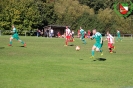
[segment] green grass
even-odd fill
[[[100,55],[101,54],[96,52],[95,55],[96,58],[104,58],[107,60],[103,61],[92,61],[95,59],[88,59],[91,55],[91,48],[95,41],[90,41],[92,40],[87,39],[87,43],[86,45],[82,44],[81,40],[79,39],[75,39],[76,41],[72,43],[68,43],[70,44],[74,44],[74,46],[72,46],[64,47],[64,39],[54,38],[53,39],[49,38],[45,38],[39,37],[41,38],[33,37],[19,37],[23,40],[27,42],[27,48],[21,47],[20,48],[21,44],[15,40],[13,40],[13,47],[11,47],[7,46],[9,42],[9,36],[0,36],[0,88],[130,88],[128,87],[133,88],[133,40],[129,38],[124,38],[122,42],[117,42],[115,43],[116,49],[116,53],[110,54],[107,47],[107,42],[104,43],[103,48],[104,52],[104,56],[101,57]],[[75,48],[77,44],[81,47],[80,51],[76,51]]]

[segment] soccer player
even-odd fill
[[[12,40],[15,39],[22,43],[24,46],[25,47],[26,47],[26,43],[24,43],[21,39],[20,41],[19,36],[16,29],[14,25],[12,25],[13,31],[12,29],[13,34],[10,38],[10,41],[9,46],[12,46]]]
[[[114,42],[114,38],[108,31],[107,33],[107,37],[108,38],[104,39],[108,41],[108,48],[110,53],[113,53],[112,49],[116,48],[113,46]]]
[[[122,41],[120,34],[120,32],[121,31],[117,30],[117,37],[116,41],[118,41],[120,39]]]
[[[69,28],[68,27],[67,25],[66,28],[65,33],[66,37],[65,44],[64,46],[68,46],[68,43],[70,39],[70,32],[71,32]]]
[[[95,54],[94,50],[98,51],[96,52],[101,52],[101,55],[103,55],[103,53],[101,49],[101,48],[103,44],[102,35],[98,32],[97,32],[95,28],[92,32],[93,32],[93,36],[91,38],[96,40],[96,43],[93,45],[91,53],[93,55],[89,58],[94,58],[94,52]]]
[[[82,28],[81,26],[80,29],[81,39],[83,42],[83,44],[86,44],[86,41],[84,37],[85,37],[85,32]]]

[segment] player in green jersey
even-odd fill
[[[26,47],[26,43],[24,43],[21,39],[20,41],[19,36],[16,29],[14,25],[11,27],[13,28],[12,32],[13,34],[10,38],[9,46],[12,46],[12,40],[15,39],[22,43],[24,46],[25,47]]]
[[[91,38],[96,40],[96,43],[93,45],[91,53],[93,55],[89,58],[94,58],[94,52],[95,54],[94,50],[98,51],[99,53],[100,51],[102,56],[103,54],[103,53],[101,49],[101,48],[103,44],[102,35],[98,32],[97,32],[95,28],[93,31],[93,36]]]
[[[83,42],[83,44],[86,44],[86,41],[84,37],[85,37],[85,32],[82,28],[81,26],[80,29],[81,39]]]
[[[122,41],[121,34],[120,36],[120,32],[121,31],[117,30],[117,37],[116,41],[120,40],[121,41]]]

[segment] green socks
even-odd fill
[[[21,40],[18,40],[23,44],[25,43]]]
[[[100,49],[101,54],[102,52],[102,50]]]
[[[92,56],[94,56],[94,50],[91,51]]]
[[[21,39],[21,43],[24,44],[24,43]]]
[[[12,45],[12,41],[10,41],[10,45]]]
[[[86,40],[84,39],[82,39],[83,43],[86,44]]]

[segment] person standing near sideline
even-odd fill
[[[82,28],[81,26],[80,29],[81,39],[83,42],[83,44],[86,44],[85,36],[85,32]]]
[[[118,42],[118,40],[122,41],[121,35],[119,30],[117,30],[117,37],[116,41]]]
[[[51,29],[50,32],[50,36],[52,39],[53,33],[53,29]]]
[[[49,36],[49,29],[47,27],[46,33],[48,39]]]
[[[40,35],[39,29],[37,29],[37,37],[41,36]]]

